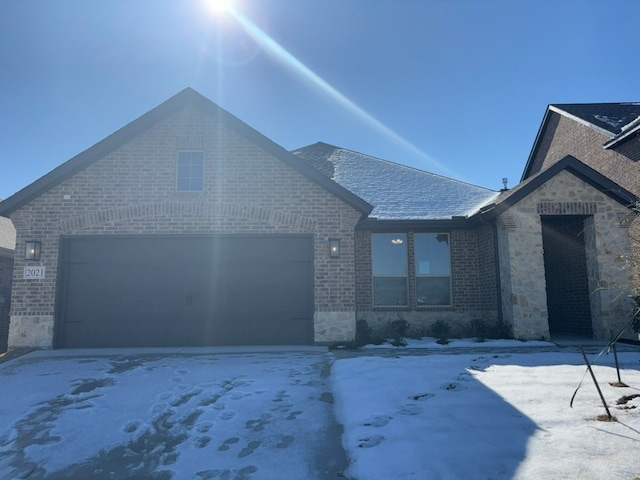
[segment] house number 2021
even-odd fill
[[[45,266],[25,266],[24,269],[24,279],[32,280],[33,279],[45,279]]]

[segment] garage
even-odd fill
[[[223,235],[219,236],[128,236],[70,237],[62,239],[60,266],[61,270],[56,319],[56,346],[64,348],[96,347],[183,346],[284,344],[312,344],[314,303],[313,239],[311,235]]]

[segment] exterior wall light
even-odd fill
[[[329,254],[330,258],[339,258],[340,256],[340,240],[338,239],[329,239]]]
[[[36,261],[40,260],[41,254],[41,242],[37,241],[27,241],[25,249],[25,260],[32,260]]]

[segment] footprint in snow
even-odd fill
[[[125,423],[123,426],[123,430],[127,433],[132,433],[136,431],[140,425],[140,422],[136,420],[132,421],[130,421]]]
[[[235,412],[233,411],[225,411],[220,414],[220,418],[223,420],[228,420],[232,419],[235,415]]]
[[[374,447],[382,443],[384,439],[384,435],[375,434],[371,434],[373,435],[369,435],[361,436],[358,440],[358,447],[363,448],[369,448]]]
[[[287,420],[295,420],[298,416],[302,414],[303,412],[298,410],[298,411],[291,412],[287,417]]]
[[[286,435],[281,438],[279,443],[275,446],[280,449],[285,449],[289,447],[294,440],[294,436]]]
[[[440,388],[444,390],[451,391],[458,391],[466,389],[466,386],[456,382],[448,382],[441,385]]]
[[[209,432],[214,425],[213,422],[204,422],[197,425],[196,430],[201,433],[205,433]]]
[[[418,394],[410,396],[409,399],[416,401],[421,400],[426,400],[435,397],[435,394],[429,393],[421,393],[423,394]]]
[[[198,448],[203,448],[207,446],[212,440],[212,437],[208,435],[201,435],[203,436],[196,437],[194,440],[194,445]]]
[[[419,415],[422,411],[421,407],[417,405],[413,404],[404,404],[406,405],[401,406],[397,413],[404,415]]]
[[[252,441],[238,454],[238,458],[243,458],[252,454],[253,454],[256,449],[261,445],[261,441]]]
[[[219,451],[225,451],[229,450],[231,446],[239,442],[239,438],[237,437],[233,437],[226,439],[218,448]]]
[[[392,418],[391,416],[385,415],[380,414],[378,415],[374,415],[364,420],[363,425],[365,426],[382,427],[387,425]]]

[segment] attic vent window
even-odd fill
[[[177,190],[188,192],[199,192],[203,191],[204,166],[203,157],[203,152],[199,151],[183,151],[178,152],[177,167]]]

